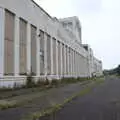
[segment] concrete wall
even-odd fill
[[[82,42],[81,35],[82,37],[81,33],[82,35],[81,30],[81,25],[79,20],[78,17],[74,16],[75,17],[71,17],[60,19],[59,19],[63,26],[72,36],[76,37],[76,41],[77,39],[79,43],[82,44]]]
[[[93,61],[95,62],[93,62],[94,66],[94,73],[93,71],[94,75],[99,76],[103,75],[102,68],[102,62],[96,58],[94,57]]]
[[[59,78],[64,76],[65,77],[87,77],[90,75],[89,72],[89,52],[85,50],[81,44],[79,33],[82,30],[76,29],[77,33],[71,32],[65,29],[59,20],[53,18],[40,7],[35,3],[31,0],[9,0],[11,1],[4,0],[0,0],[0,33],[0,65],[1,65],[0,69],[1,73],[0,74],[3,78],[1,79],[3,82],[6,81],[5,85],[9,86],[11,83],[7,81],[12,81],[16,82],[16,77],[20,82],[26,77],[24,76],[20,76],[19,72],[20,73],[24,72],[28,72],[27,73],[31,71],[31,64],[37,66],[33,67],[33,71],[36,71],[36,78],[39,77],[48,77],[55,78],[53,77]],[[14,47],[14,75],[16,76],[4,76],[4,23],[5,13],[6,9],[8,10],[15,15],[15,27],[14,40],[15,38]],[[19,56],[21,55],[21,45],[20,45],[22,41],[25,42],[23,47],[25,51],[23,56]],[[79,21],[75,19],[72,19],[74,23],[75,28]],[[31,31],[31,25],[32,25],[36,28],[36,32],[35,34],[34,31]],[[27,23],[25,25],[21,25],[21,20],[23,20]],[[32,39],[36,40],[36,43],[31,42]],[[34,38],[33,38],[32,34],[34,33]],[[34,60],[30,58],[35,57]],[[36,55],[32,55],[36,53]],[[22,28],[25,27],[26,25],[26,28]],[[33,49],[34,47],[34,50],[30,50]],[[63,67],[61,66],[64,65]]]
[[[4,8],[6,8],[17,15],[19,17],[20,17],[24,19],[35,26],[39,27],[41,29],[46,32],[50,35],[55,37],[60,41],[64,43],[69,45],[69,46],[71,45],[70,42],[75,41],[75,38],[71,37],[70,33],[65,30],[59,21],[57,21],[50,17],[43,11],[34,3],[30,0],[13,0],[9,1],[5,0],[1,0],[0,2],[0,6]],[[73,47],[78,49],[76,50],[85,56],[88,54],[82,49],[84,48],[80,47],[77,43],[73,43],[75,44]],[[22,5],[22,10],[21,8]]]
[[[3,77],[4,65],[3,66],[4,62],[4,22],[5,20],[4,15],[4,11],[1,7],[0,10],[0,77]]]

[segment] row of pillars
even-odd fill
[[[50,37],[50,51],[51,49],[50,56],[51,60],[50,61],[50,67],[51,65],[50,71],[50,75],[54,75],[64,77],[70,76],[71,77],[76,76],[80,76],[80,72],[79,72],[81,68],[80,67],[80,60],[79,53],[78,53],[69,46],[68,46],[63,43],[62,43],[56,39],[55,39],[52,37]],[[0,54],[1,58],[0,59],[0,76],[3,76],[4,74],[4,37],[4,31],[5,11],[3,8],[0,8],[0,44],[1,42]],[[19,16],[15,16],[15,39],[14,50],[15,54],[14,61],[14,74],[15,76],[19,76],[19,44],[20,40],[19,35],[19,20],[20,22]],[[27,66],[26,64],[28,73],[31,69],[31,32],[31,24],[29,23],[27,23]],[[40,30],[39,26],[37,26],[36,39],[36,74],[39,78],[40,74],[40,38],[39,33],[40,35]],[[48,74],[48,67],[47,58],[48,60],[47,51],[47,34],[48,33],[44,32],[44,75],[47,76]],[[53,42],[56,42],[56,51],[53,51]],[[55,52],[56,56],[55,63],[54,63],[53,56],[54,55],[53,52]],[[55,64],[56,62],[56,65],[53,65]],[[57,68],[54,68],[55,67]]]

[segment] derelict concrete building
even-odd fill
[[[82,44],[81,33],[81,25],[79,20],[77,17],[73,17],[61,19],[53,18],[32,0],[0,0],[0,86],[13,86],[15,83],[20,84],[24,84],[26,77],[27,73],[32,73],[35,78],[45,78],[52,79],[56,78],[58,79],[64,77],[90,77],[92,73],[91,68],[91,62],[89,50],[86,50]],[[102,72],[102,63],[101,63],[98,71]],[[94,62],[94,60],[91,61]]]

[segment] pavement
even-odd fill
[[[106,77],[104,83],[94,88],[93,91],[88,94],[81,97],[78,97],[74,99],[69,103],[64,106],[64,108],[57,112],[56,113],[53,118],[52,116],[42,118],[39,120],[120,120],[120,79],[115,77]]]
[[[18,101],[22,103],[24,101],[27,101],[27,103],[25,102],[25,104],[21,104],[21,105],[15,108],[11,108],[4,110],[0,110],[0,120],[21,120],[28,115],[32,113],[36,112],[40,111],[39,112],[46,108],[48,108],[57,104],[59,104],[63,103],[64,100],[70,97],[74,94],[80,91],[86,87],[86,84],[88,87],[88,84],[90,85],[91,83],[92,82],[88,83],[88,80],[87,82],[79,83],[72,84],[63,86],[64,87],[53,88],[49,90],[44,92],[45,91],[41,92],[32,92],[31,94],[25,95],[17,96],[7,99],[4,100],[7,101],[5,100],[10,101],[14,101],[14,100]]]

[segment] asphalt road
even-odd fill
[[[74,100],[66,105],[65,106],[64,108],[57,112],[53,119],[53,117],[45,118],[45,120],[79,120],[120,120],[120,79],[113,77],[107,77],[104,83],[94,88],[94,90],[88,94],[82,97],[75,98]]]

